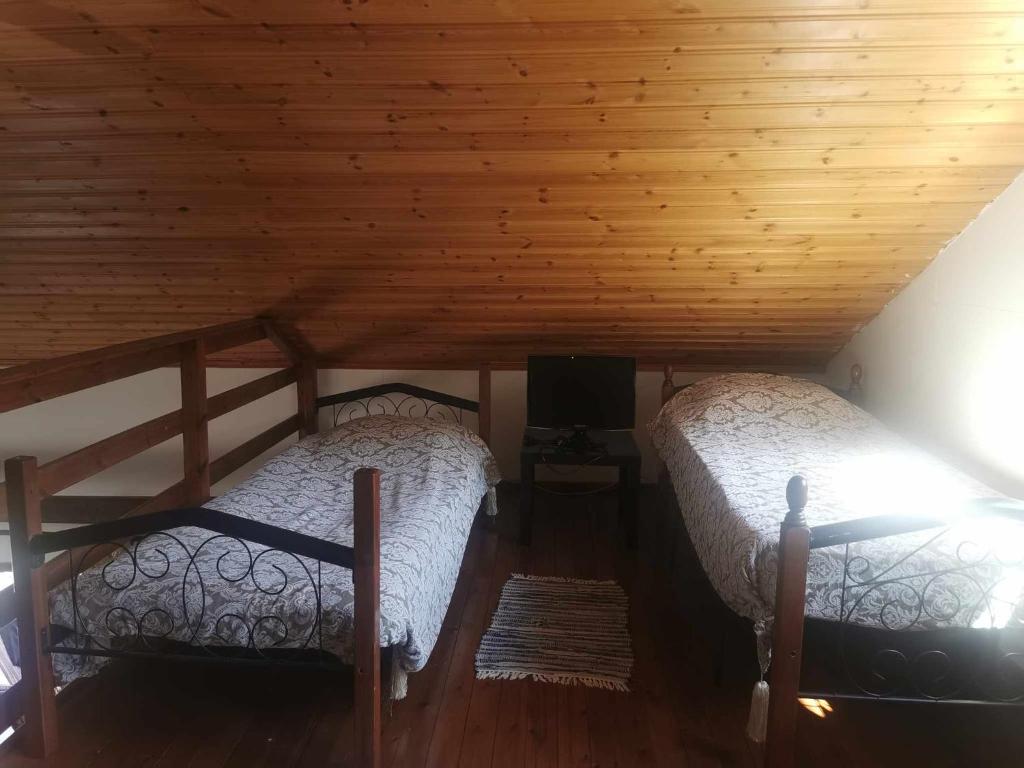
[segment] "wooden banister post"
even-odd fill
[[[361,468],[354,473],[354,562],[353,579],[355,591],[354,631],[355,635],[355,667],[354,718],[357,768],[381,768],[381,679],[379,634],[380,546],[380,473],[379,469]]]
[[[25,723],[18,731],[25,751],[30,757],[44,758],[56,750],[58,741],[57,716],[51,659],[44,651],[44,634],[49,625],[49,603],[44,569],[35,566],[27,548],[31,537],[41,532],[41,499],[38,486],[37,463],[35,457],[14,457],[5,462],[6,485],[20,653],[22,699],[24,707]]]
[[[777,566],[776,596],[772,642],[772,656],[770,672],[770,691],[766,745],[766,768],[789,768],[795,764],[796,731],[798,714],[798,701],[802,660],[802,647],[806,593],[806,575],[810,549],[810,531],[804,515],[808,494],[807,481],[799,474],[789,480],[786,493],[789,511],[782,525]]]
[[[478,434],[489,447],[491,443],[491,365],[487,363],[482,363],[479,368],[478,401],[479,405],[478,418]]]
[[[300,420],[300,436],[304,437],[318,432],[318,412],[316,401],[318,396],[317,367],[314,359],[308,358],[298,362],[297,390],[298,412]]]
[[[199,506],[210,498],[210,479],[207,398],[206,359],[205,344],[201,338],[181,344],[181,367],[180,365],[184,462],[184,476],[187,504]]]

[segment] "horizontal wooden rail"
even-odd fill
[[[177,410],[128,429],[43,465],[39,469],[40,490],[43,496],[52,496],[60,491],[180,434],[182,430],[182,411]]]
[[[122,517],[147,500],[147,496],[103,496],[81,495],[59,495],[42,500],[42,515],[44,524],[68,524],[73,525],[93,523]]]
[[[29,540],[29,549],[33,555],[40,557],[52,552],[102,545],[133,537],[184,527],[195,527],[350,569],[355,566],[354,550],[347,546],[252,519],[202,507],[167,510],[59,531],[36,534]]]
[[[39,467],[39,483],[41,495],[46,498],[169,439],[182,433],[182,413],[178,410],[156,418],[99,441]],[[0,521],[7,521],[5,483],[0,483]]]
[[[266,338],[265,324],[257,318],[131,342],[14,367],[0,371],[0,413],[162,367],[179,365],[181,357],[180,344],[202,339],[208,354],[257,341]]]
[[[218,482],[230,474],[289,436],[299,430],[301,423],[300,417],[296,413],[228,452],[210,464],[210,478],[212,484]]]
[[[269,374],[209,398],[207,408],[207,417],[212,420],[257,400],[297,381],[298,373],[296,366]]]
[[[23,379],[8,383],[0,379],[0,413],[41,402],[113,381],[143,373],[158,368],[176,366],[180,359],[179,350],[173,347],[146,350],[121,357],[103,360],[73,368],[62,368],[52,372],[44,372],[33,378]]]

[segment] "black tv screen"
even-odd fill
[[[557,429],[582,428],[611,430],[633,428],[635,420],[635,359],[627,357],[587,356],[530,356],[528,360],[527,423],[533,427]]]

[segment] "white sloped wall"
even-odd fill
[[[1024,176],[1020,177],[934,259],[933,263],[906,288],[831,361],[827,373],[833,382],[845,381],[852,362],[863,364],[866,407],[887,423],[931,449],[946,456],[1004,492],[1024,497]]]

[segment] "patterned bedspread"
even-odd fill
[[[367,465],[381,469],[381,645],[395,647],[399,672],[419,670],[426,664],[451,598],[472,522],[485,494],[494,514],[492,489],[499,479],[496,463],[484,442],[463,427],[435,420],[372,415],[302,440],[278,455],[248,479],[205,506],[350,546],[353,542],[352,486],[354,470]],[[319,647],[321,631],[324,649],[346,660],[352,657],[353,584],[350,570],[324,564],[319,575],[316,562],[240,542],[193,527],[150,536],[139,548],[137,571],[126,551],[82,574],[77,581],[78,627],[100,645],[110,646],[119,637],[164,637],[201,644],[246,645],[251,638],[255,647]],[[97,671],[102,659],[55,654],[55,670],[60,682]],[[69,585],[50,592],[52,622],[68,627],[76,625]],[[319,579],[322,585],[322,628],[317,628],[315,592],[310,585]]]
[[[952,525],[926,532],[883,538],[842,547],[813,550],[808,568],[807,616],[896,629],[1021,625],[1024,618],[1024,523],[1003,518],[957,522],[969,501],[1000,495],[896,436],[875,419],[817,383],[769,374],[731,374],[704,379],[676,394],[650,426],[653,441],[670,474],[689,536],[715,589],[734,611],[754,621],[757,629],[764,631],[773,613],[780,525],[786,514],[785,486],[792,475],[802,474],[809,483],[808,521],[811,526],[887,514],[917,514],[949,517]]]

